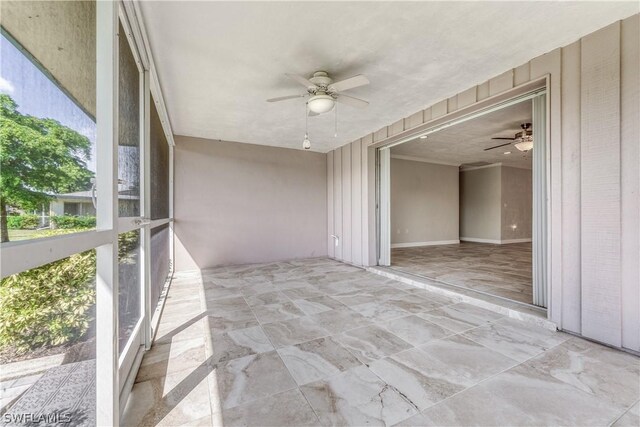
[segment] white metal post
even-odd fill
[[[175,271],[175,250],[174,219],[174,177],[175,169],[174,164],[175,160],[175,146],[169,143],[169,217],[170,221],[169,225],[170,229],[170,258],[171,266],[170,275]]]
[[[151,219],[151,189],[150,176],[151,172],[150,149],[150,78],[148,70],[144,70],[142,74],[141,89],[142,87],[141,100],[142,111],[141,114],[141,140],[142,152],[140,158],[142,163],[141,168],[141,205],[142,217]],[[153,312],[153,307],[151,307],[150,293],[151,279],[150,275],[151,265],[151,250],[150,246],[151,242],[151,228],[148,222],[141,230],[142,235],[141,260],[141,267],[142,305],[144,335],[143,339],[145,349],[150,349],[152,333],[151,328],[151,316]]]
[[[96,53],[97,63],[96,115],[97,127],[97,171],[96,175],[97,197],[97,230],[111,233],[110,243],[97,247],[96,308],[96,421],[98,425],[111,426],[119,426],[118,327],[118,245],[116,223],[118,215],[117,192],[117,180],[118,94],[118,3],[110,1],[97,1]]]

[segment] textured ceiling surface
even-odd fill
[[[416,139],[397,146],[391,149],[392,155],[408,156],[434,162],[455,165],[461,165],[479,162],[495,163],[522,168],[531,168],[532,152],[524,153],[519,151],[512,145],[485,151],[483,149],[510,142],[505,140],[492,140],[491,137],[514,137],[515,133],[521,130],[520,123],[532,123],[532,101],[525,101],[459,124],[429,135],[427,139]]]
[[[638,2],[262,2],[224,2],[144,1],[141,6],[174,134],[301,149],[305,129],[303,98],[275,103],[264,102],[269,98],[305,92],[305,88],[285,77],[284,72],[309,76],[316,70],[326,70],[337,80],[361,73],[368,77],[372,84],[347,92],[370,101],[369,107],[361,110],[341,105],[338,112],[338,137],[334,137],[334,114],[309,118],[309,131],[313,150],[323,152],[343,145],[558,47],[566,45],[593,31],[638,12]]]

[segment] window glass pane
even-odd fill
[[[124,217],[140,216],[140,193],[139,189],[140,181],[140,74],[124,30],[120,23],[119,32],[119,116],[118,131],[119,135],[118,160],[118,182],[119,216]]]
[[[140,275],[141,271],[140,260],[140,230],[135,230],[130,232],[120,234],[118,238],[119,282],[119,351],[122,352],[126,344],[133,332],[137,323],[141,316],[141,279]]]
[[[2,21],[2,34],[0,38],[0,140],[0,226],[2,241],[27,239],[48,236],[48,228],[63,228],[69,230],[84,230],[95,227],[95,210],[92,196],[93,180],[96,171],[95,146],[95,2],[8,2],[0,2]],[[33,16],[38,16],[38,25],[33,24]],[[59,25],[62,20],[68,25]]]
[[[37,422],[17,422],[24,414],[45,419],[58,419],[61,425],[95,425],[95,296],[96,254],[94,249],[2,279],[0,283],[0,371],[7,380],[2,382],[2,403],[3,421],[10,425],[42,425]]]
[[[151,308],[155,309],[170,269],[169,233],[170,229],[169,224],[166,224],[152,229],[150,242],[151,248],[151,285],[150,294]]]
[[[157,111],[155,107],[155,103],[152,98],[150,116],[150,156],[151,160],[150,171],[151,203],[151,219],[160,219],[169,217],[169,148],[161,122]]]

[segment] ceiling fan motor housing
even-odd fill
[[[326,89],[333,81],[328,75],[328,73],[324,71],[318,71],[314,73],[314,75],[308,80],[326,91]]]
[[[309,115],[316,115],[325,113],[333,110],[337,102],[341,102],[359,108],[363,108],[368,106],[368,102],[352,96],[342,94],[343,91],[369,84],[369,80],[361,74],[336,82],[330,77],[326,71],[317,71],[308,79],[302,76],[294,74],[286,74],[289,78],[306,87],[308,93],[301,95],[292,95],[268,99],[267,102],[276,102],[303,97],[308,97],[307,106],[310,111]]]

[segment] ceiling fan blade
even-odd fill
[[[499,137],[494,137],[490,139],[494,140],[515,140],[516,138]]]
[[[327,88],[329,91],[338,92],[366,85],[370,83],[367,77],[361,74],[330,84]]]
[[[306,94],[301,94],[303,95],[295,95],[285,96],[268,99],[267,98],[267,102],[277,102],[285,100],[298,98],[306,96]]]
[[[343,103],[354,107],[361,108],[366,108],[369,104],[369,102],[364,100],[347,95],[341,94],[340,93],[337,97],[337,102]]]
[[[318,87],[314,83],[307,79],[299,75],[291,74],[285,74],[285,75],[293,80],[306,87],[307,88],[314,88]]]
[[[507,143],[499,145],[484,149],[484,151],[487,151],[497,148],[509,145],[511,145],[511,143]]]

